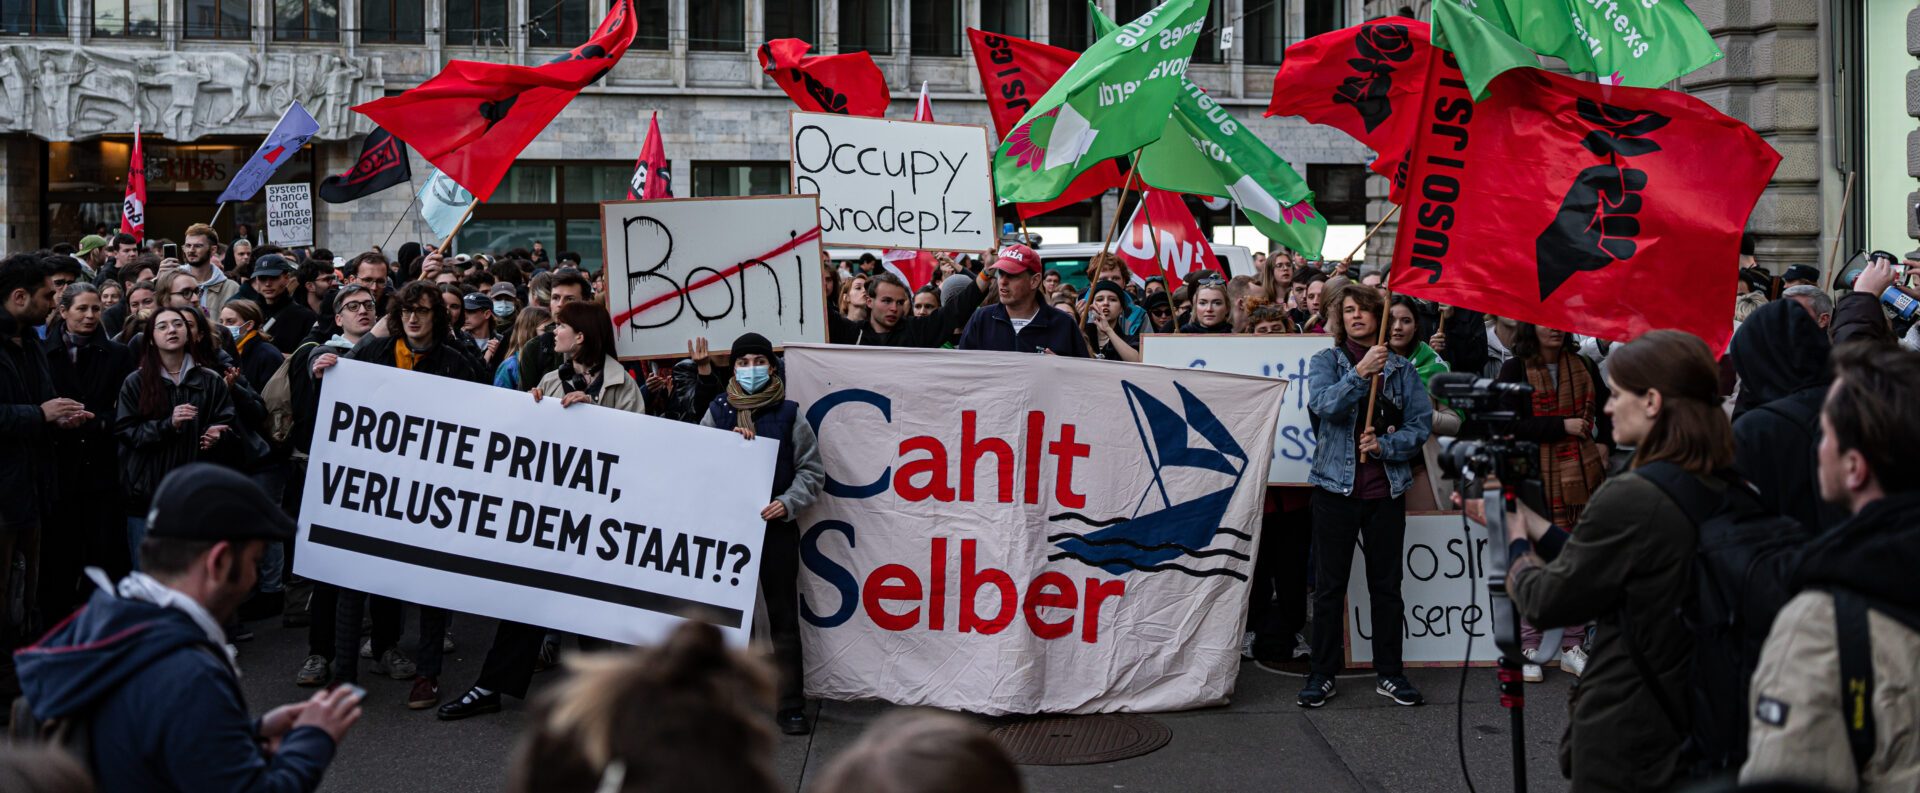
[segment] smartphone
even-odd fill
[[[348,684],[348,688],[354,695],[357,700],[365,700],[367,694],[367,690],[361,686],[353,684]]]
[[[179,249],[177,244],[172,243],[163,244],[162,259],[179,259]]]

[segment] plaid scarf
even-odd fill
[[[1605,462],[1591,436],[1579,436],[1540,445],[1540,462],[1552,521],[1563,527],[1572,528],[1587,504],[1592,490],[1601,483],[1605,472]],[[1600,407],[1595,404],[1592,378],[1583,358],[1570,352],[1562,355],[1558,364],[1559,378],[1557,385],[1544,363],[1532,360],[1526,363],[1527,382],[1534,389],[1532,405],[1535,417],[1581,418],[1593,423]]]
[[[778,375],[769,376],[767,384],[759,391],[751,394],[747,393],[736,378],[729,378],[727,389],[728,404],[736,411],[736,428],[753,430],[752,411],[772,405],[777,405],[784,400],[784,383]]]

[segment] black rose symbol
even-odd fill
[[[1407,27],[1403,25],[1386,23],[1365,24],[1356,38],[1356,48],[1362,57],[1378,61],[1404,62],[1412,58],[1413,50]]]
[[[1651,111],[1625,108],[1602,104],[1583,98],[1576,101],[1577,112],[1585,121],[1600,127],[1587,133],[1581,144],[1597,156],[1635,156],[1661,151],[1661,146],[1657,143],[1640,137],[1664,127],[1672,120],[1668,117]]]

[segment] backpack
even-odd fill
[[[307,342],[295,350],[282,364],[261,390],[261,396],[266,405],[268,416],[267,430],[273,444],[286,444],[295,424],[295,412],[293,407],[291,372],[294,360],[302,350],[318,342]]]
[[[1820,588],[1832,595],[1835,614],[1836,640],[1841,689],[1839,693],[1844,724],[1856,773],[1864,772],[1874,752],[1877,741],[1875,720],[1872,705],[1874,694],[1874,676],[1869,609],[1876,611],[1920,634],[1920,616],[1843,587],[1825,586]]]
[[[1795,592],[1792,582],[1802,548],[1815,534],[1795,520],[1770,512],[1746,483],[1727,476],[1727,487],[1718,494],[1674,463],[1663,461],[1640,466],[1635,472],[1651,481],[1677,503],[1697,529],[1698,541],[1690,569],[1691,588],[1678,613],[1694,639],[1685,692],[1670,692],[1663,687],[1623,621],[1622,635],[1639,674],[1676,730],[1685,737],[1681,752],[1682,772],[1698,778],[1737,769],[1746,757],[1750,682],[1775,617]]]

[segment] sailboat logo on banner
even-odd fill
[[[1174,571],[1197,577],[1224,575],[1245,581],[1246,575],[1232,568],[1208,566],[1207,559],[1222,557],[1246,563],[1250,556],[1232,548],[1209,548],[1221,534],[1251,543],[1250,533],[1220,525],[1248,463],[1248,456],[1209,408],[1183,386],[1174,383],[1184,415],[1130,382],[1121,382],[1153,475],[1129,517],[1097,519],[1071,512],[1050,516],[1050,521],[1075,521],[1099,528],[1084,534],[1061,532],[1047,538],[1062,550],[1049,556],[1049,560],[1073,559],[1112,573]],[[1182,499],[1195,491],[1203,495]]]

